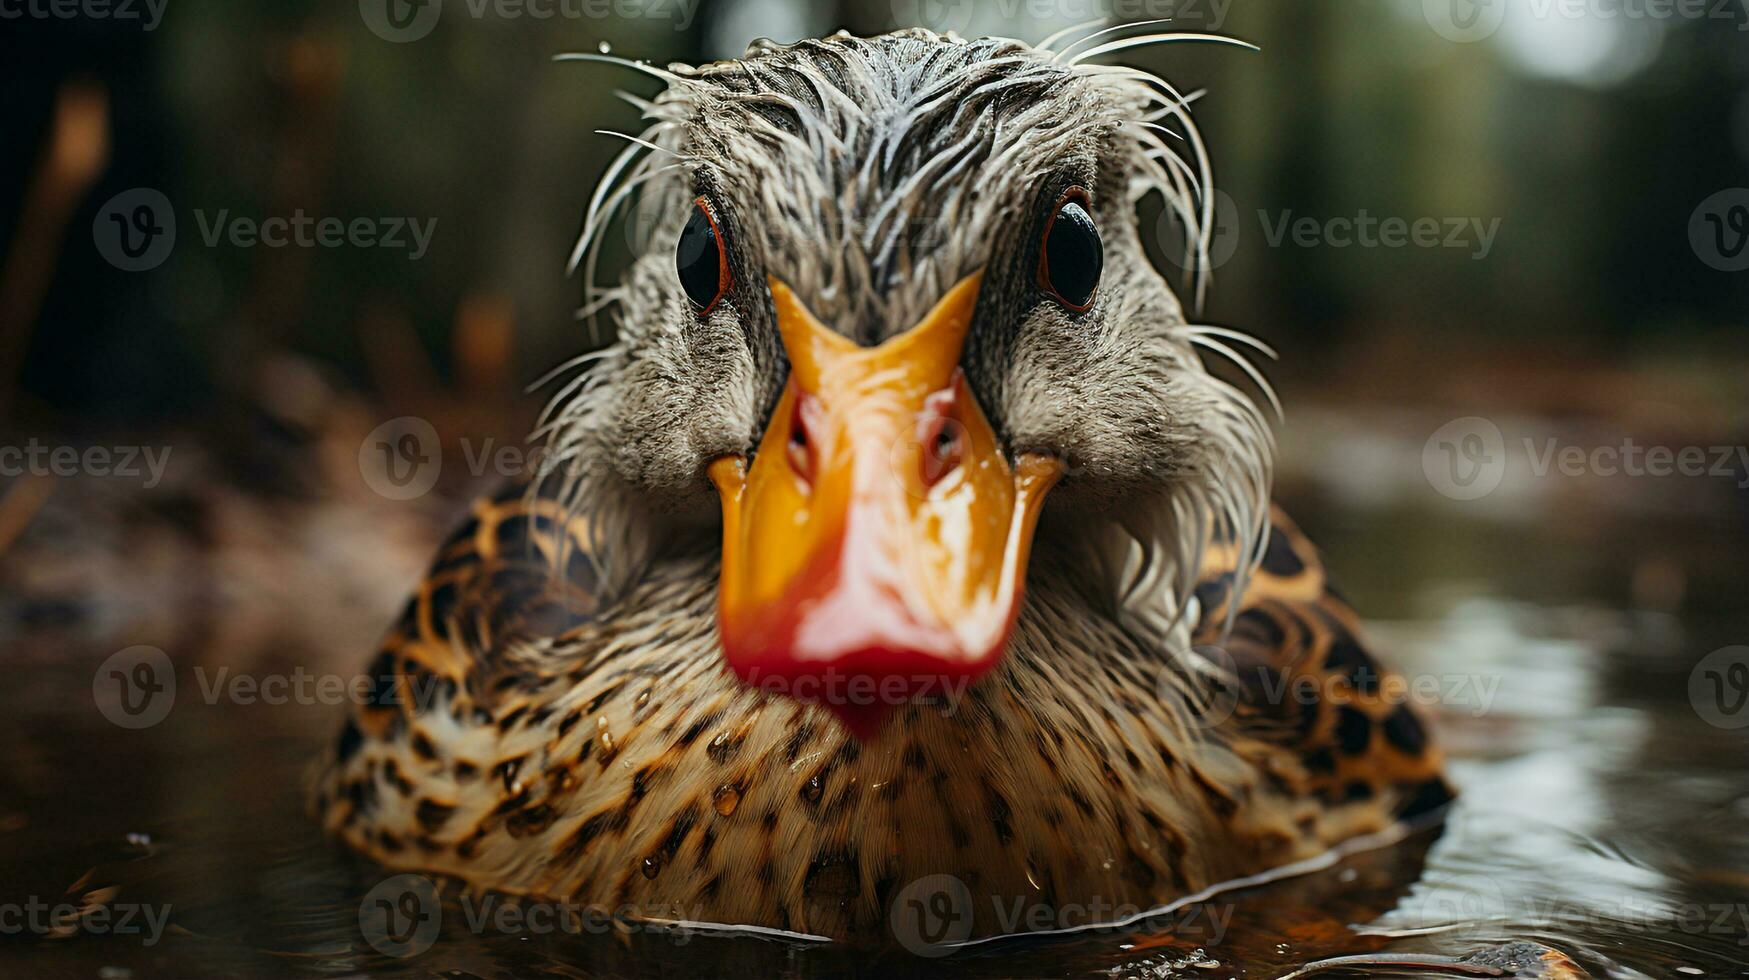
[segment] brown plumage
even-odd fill
[[[714,570],[707,558],[659,562],[612,621],[593,620],[588,559],[574,551],[567,575],[551,572],[560,508],[514,491],[480,503],[441,554],[371,667],[381,699],[356,711],[321,771],[315,807],[331,833],[390,867],[450,874],[478,887],[698,921],[768,926],[808,934],[879,941],[889,935],[889,906],[898,890],[927,874],[953,874],[982,896],[1060,904],[1092,899],[1146,908],[1232,878],[1312,856],[1347,838],[1441,806],[1450,796],[1416,710],[1379,695],[1393,677],[1365,651],[1351,609],[1332,593],[1310,544],[1279,515],[1270,556],[1245,589],[1225,651],[1242,682],[1236,702],[1210,697],[1204,720],[1173,718],[1159,695],[1180,683],[1077,595],[1078,588],[1042,554],[1011,654],[998,673],[967,689],[964,703],[906,708],[881,737],[861,744],[822,710],[744,688],[720,666],[714,640]],[[1209,601],[1195,632],[1201,644],[1220,640],[1232,545],[1215,545],[1199,593]]]

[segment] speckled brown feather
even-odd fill
[[[451,875],[479,888],[556,898],[656,918],[757,925],[877,943],[890,936],[886,913],[899,889],[924,875],[952,873],[982,900],[1153,906],[1221,881],[1318,854],[1341,840],[1446,802],[1438,755],[1411,707],[1386,703],[1373,679],[1388,676],[1363,649],[1353,611],[1331,592],[1312,547],[1280,514],[1268,559],[1230,611],[1231,544],[1216,542],[1209,555],[1194,638],[1206,657],[1224,635],[1239,694],[1236,710],[1185,723],[1182,662],[1142,646],[1084,598],[1075,569],[1042,529],[1027,601],[1004,665],[955,703],[906,707],[872,742],[857,742],[824,711],[742,688],[722,668],[714,634],[715,564],[709,549],[659,560],[627,596],[596,608],[584,517],[563,521],[553,501],[512,490],[476,504],[471,519],[451,538],[370,668],[375,697],[355,711],[315,778],[314,809],[330,832],[385,865]],[[1318,680],[1309,703],[1279,696],[1281,677]],[[983,914],[974,934],[998,930]]]

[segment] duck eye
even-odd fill
[[[1040,250],[1039,278],[1040,286],[1068,309],[1079,312],[1090,308],[1101,276],[1103,265],[1103,245],[1097,228],[1089,212],[1086,191],[1073,187],[1060,198],[1046,224]]]
[[[705,199],[701,197],[694,202],[694,209],[679,237],[676,256],[677,270],[682,287],[700,317],[707,315],[726,293],[731,282],[731,276],[720,229]]]

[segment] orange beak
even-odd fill
[[[922,695],[956,696],[998,662],[1019,607],[1028,552],[1042,499],[1061,472],[1055,459],[1024,455],[1011,468],[958,366],[982,278],[975,273],[952,288],[920,324],[874,348],[863,348],[821,324],[782,281],[769,282],[792,373],[749,470],[741,456],[717,459],[708,470],[723,499],[724,541],[719,603],[721,638],[727,664],[748,684],[827,706],[859,737],[870,737],[893,708]]]

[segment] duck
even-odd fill
[[[1428,720],[1374,649],[1312,543],[1272,501],[1275,396],[1255,362],[1268,348],[1242,332],[1195,323],[1204,277],[1171,282],[1149,256],[1140,206],[1152,196],[1179,219],[1185,268],[1207,267],[1213,179],[1187,96],[1161,77],[1104,57],[1186,36],[1095,31],[1038,43],[908,31],[754,44],[742,58],[691,66],[618,62],[664,83],[654,99],[630,97],[647,121],[594,190],[572,265],[586,271],[588,314],[612,319],[614,341],[575,360],[534,434],[544,450],[528,475],[473,503],[364,670],[371,683],[311,772],[310,809],[329,835],[385,868],[440,876],[493,892],[877,946],[998,936],[1003,906],[1151,909],[1438,814],[1455,796]],[[595,282],[606,227],[626,208],[643,217],[630,265],[615,286]]]

